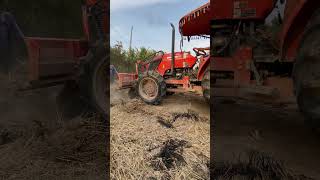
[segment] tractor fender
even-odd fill
[[[207,70],[208,66],[210,66],[210,57],[205,57],[199,67],[198,73],[197,75],[197,79],[201,81],[202,80],[206,70]]]
[[[285,61],[294,61],[296,58],[299,45],[306,27],[312,18],[315,12],[319,9],[320,5],[320,1],[316,0],[294,0],[290,1],[287,1],[286,8],[284,23],[282,28],[282,32],[280,34],[281,54],[281,59]]]

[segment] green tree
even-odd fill
[[[150,59],[154,55],[156,51],[151,49],[148,49],[144,47],[136,48],[131,50],[124,50],[122,42],[118,41],[115,45],[110,48],[110,60],[111,64],[115,66],[119,72],[134,72],[135,70],[135,64],[138,60],[145,61]]]

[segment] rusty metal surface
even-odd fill
[[[57,76],[65,74],[70,74],[74,73],[75,67],[79,62],[81,57],[85,56],[88,51],[88,42],[84,40],[70,39],[44,38],[30,37],[26,37],[25,41],[27,45],[29,58],[28,65],[29,63],[29,80],[32,81],[40,80],[42,77],[53,76]]]
[[[117,82],[118,84],[118,88],[121,89],[129,88],[133,87],[136,81],[137,81],[138,75],[133,73],[118,73],[118,78]]]

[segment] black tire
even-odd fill
[[[320,14],[318,10],[310,21],[305,31],[299,48],[296,62],[294,66],[293,73],[294,89],[297,101],[300,111],[304,114],[306,121],[311,127],[316,129],[320,128],[320,86],[313,82],[320,81],[320,18]]]
[[[202,80],[201,84],[203,91],[203,96],[207,102],[210,102],[210,72],[209,67],[208,67],[205,72]]]
[[[107,115],[108,109],[108,100],[109,86],[108,88],[109,83],[108,76],[108,72],[109,68],[107,62],[107,58],[105,57],[95,64],[91,75],[92,81],[90,88],[91,86],[91,94],[90,92],[91,98],[91,102],[94,107],[100,112],[105,115]]]
[[[160,104],[161,100],[164,95],[166,95],[166,85],[162,76],[161,76],[157,73],[153,71],[150,71],[146,73],[140,78],[139,78],[136,89],[137,89],[138,94],[141,99],[148,104],[151,104],[156,105]]]
[[[104,46],[100,45],[88,53],[86,62],[82,65],[82,69],[81,73],[80,80],[81,89],[88,99],[88,103],[92,106],[93,110],[101,114],[107,118],[108,113],[109,95],[110,91],[109,82],[109,66],[107,54],[107,50]]]

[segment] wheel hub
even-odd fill
[[[156,88],[154,82],[150,81],[152,80],[147,80],[144,85],[143,88],[144,92],[149,96],[152,97],[156,95],[155,92],[156,92]]]
[[[142,97],[146,99],[151,100],[157,97],[159,91],[158,86],[156,80],[150,77],[149,77],[142,79],[139,85],[139,93]]]

